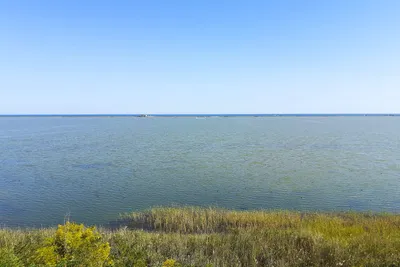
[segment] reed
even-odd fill
[[[121,228],[114,230],[99,228],[102,239],[111,245],[110,255],[115,266],[167,266],[342,266],[400,266],[400,215],[388,214],[357,213],[353,212],[341,213],[305,213],[286,211],[236,211],[213,208],[185,207],[158,207],[145,211],[123,215]],[[0,230],[0,266],[34,266],[30,260],[37,250],[44,246],[45,240],[54,235],[55,229],[4,229]],[[6,260],[15,265],[3,265]]]

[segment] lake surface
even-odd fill
[[[400,212],[400,117],[212,117],[206,118],[184,117],[147,118],[125,117],[0,117],[0,224],[11,226],[47,226],[63,222],[66,213],[75,221],[90,224],[104,224],[117,218],[120,213],[148,208],[152,206],[178,204],[207,206],[211,205],[236,209],[286,209],[308,211],[336,211],[343,210]]]

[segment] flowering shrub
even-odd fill
[[[162,267],[178,267],[180,266],[175,260],[171,259],[167,259],[163,264]]]
[[[110,246],[108,242],[103,242],[101,235],[97,232],[95,227],[86,227],[82,224],[77,224],[68,222],[63,225],[59,225],[57,230],[54,236],[48,239],[45,246],[38,249],[35,256],[34,263],[49,266],[62,267],[83,266],[111,266],[113,263],[109,257],[110,251]]]

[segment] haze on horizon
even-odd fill
[[[192,113],[196,114],[337,113],[400,113],[400,78],[400,15],[400,1],[391,0],[375,1],[370,0],[304,1],[287,0],[281,1],[141,1],[17,1],[0,1],[0,114],[173,114]]]

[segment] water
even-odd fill
[[[278,209],[332,211],[344,210],[400,212],[400,117],[217,117],[201,118],[189,117],[171,118],[99,117],[0,117],[0,224],[12,226],[41,226],[54,225],[63,221],[66,214],[76,221],[91,224],[104,224],[117,218],[120,213],[148,208],[152,206],[178,204],[207,206],[211,205],[237,209]]]

